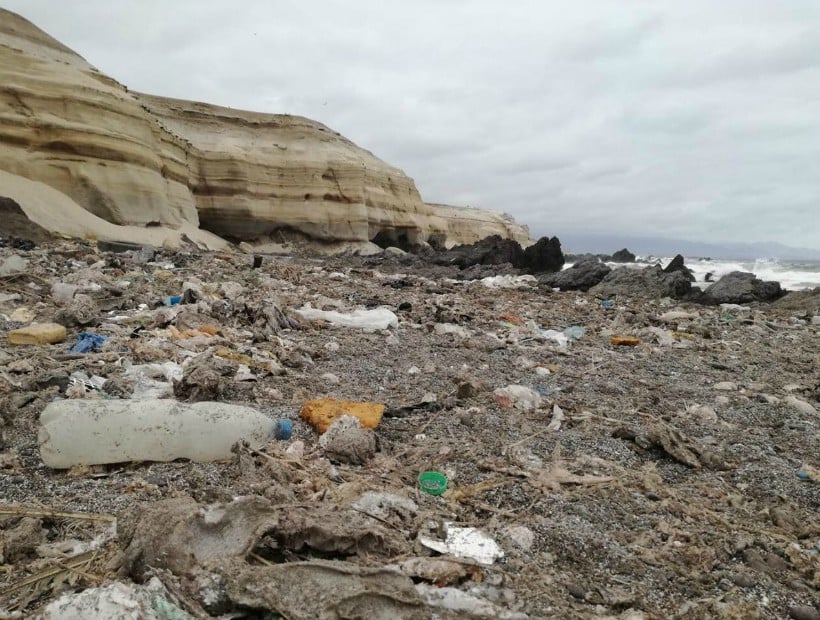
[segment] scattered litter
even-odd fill
[[[157,577],[152,577],[145,585],[129,584],[115,582],[99,587],[89,588],[81,592],[64,594],[50,603],[37,616],[35,620],[194,620],[194,616],[190,615],[172,601],[172,597]]]
[[[610,341],[613,346],[636,346],[640,344],[640,339],[635,337],[617,336],[613,336]]]
[[[88,353],[96,351],[99,351],[100,347],[108,340],[107,336],[100,335],[88,332],[81,332],[77,337],[77,341],[70,350],[71,353]]]
[[[27,327],[16,329],[9,332],[8,337],[10,344],[15,345],[38,345],[53,344],[64,342],[67,336],[67,331],[64,326],[54,323],[33,323]]]
[[[380,422],[385,409],[384,405],[375,403],[348,401],[331,398],[324,398],[305,402],[300,411],[300,417],[308,422],[321,433],[325,433],[333,422],[342,415],[346,415],[358,418],[361,422],[362,427],[370,429],[376,428]]]
[[[453,587],[438,587],[421,583],[416,585],[416,589],[429,606],[458,614],[458,618],[482,618],[502,620],[527,620],[529,616],[523,613],[506,610],[488,601]]]
[[[348,562],[317,560],[250,567],[247,563],[234,560],[218,566],[217,571],[226,587],[227,598],[235,605],[244,609],[267,610],[277,616],[294,620],[357,618],[408,620],[429,620],[430,612],[416,591],[410,578],[396,570],[361,567]]]
[[[380,492],[366,492],[355,501],[350,507],[355,510],[381,520],[387,520],[395,516],[403,520],[409,520],[417,513],[418,507],[416,503],[409,499],[395,494]]]
[[[499,275],[482,278],[480,282],[483,286],[490,289],[512,289],[529,288],[537,284],[537,280],[535,276],[529,275],[516,276],[510,275]]]
[[[553,406],[552,417],[550,422],[547,426],[547,429],[551,431],[556,431],[560,430],[561,425],[565,418],[563,411],[557,404]]]
[[[36,315],[34,311],[27,307],[17,307],[12,313],[9,318],[12,322],[19,323],[31,323],[34,319]]]
[[[466,527],[457,527],[448,522],[444,524],[446,537],[444,541],[420,535],[418,541],[424,546],[440,553],[459,558],[469,559],[485,565],[491,565],[497,560],[504,557],[504,553],[500,546],[489,536],[476,528]]]
[[[817,483],[820,483],[820,470],[804,463],[797,471],[798,478],[804,481],[809,481]]]
[[[292,420],[282,419],[277,421],[274,427],[274,438],[278,440],[287,440],[291,438],[293,429]]]
[[[511,408],[526,410],[536,409],[541,406],[542,399],[540,394],[534,390],[520,385],[509,385],[505,387],[496,389],[493,393],[496,402],[503,408]]]
[[[420,488],[425,492],[431,495],[437,496],[443,494],[447,489],[447,477],[442,473],[434,471],[427,471],[420,473],[418,479]]]
[[[386,308],[378,308],[370,310],[363,309],[355,310],[349,313],[344,313],[333,311],[325,311],[312,308],[308,303],[302,308],[293,311],[305,320],[322,320],[334,325],[371,331],[383,330],[398,326],[398,317],[390,310]]]
[[[273,421],[254,409],[225,403],[203,402],[188,405],[172,400],[62,400],[49,403],[41,414],[38,441],[42,460],[47,467],[63,469],[75,466],[136,461],[170,461],[181,457],[200,462],[230,459],[232,446],[238,441],[246,441],[253,449],[263,446],[272,435]]]

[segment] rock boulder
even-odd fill
[[[601,297],[611,297],[616,295],[629,296],[637,296],[651,298],[669,297],[680,299],[689,296],[691,292],[691,283],[685,275],[679,272],[666,273],[658,266],[651,266],[642,269],[624,268],[614,269],[598,284],[591,288],[590,292]]]
[[[597,284],[613,270],[595,257],[587,257],[575,263],[572,267],[554,274],[549,274],[539,277],[540,283],[563,290],[579,290],[586,291]]]
[[[781,298],[785,293],[777,281],[762,281],[752,273],[735,271],[724,276],[705,290],[702,297],[702,303],[714,304],[731,303],[738,304],[756,301],[771,301]]]

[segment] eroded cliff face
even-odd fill
[[[382,240],[393,238],[410,244],[433,240],[446,244],[469,243],[494,233],[528,243],[528,231],[501,213],[423,203],[411,178],[322,124],[297,116],[264,114],[135,93],[95,69],[82,58],[17,15],[0,9],[0,171],[8,173],[0,193],[15,199],[26,210],[26,191],[14,192],[13,176],[48,186],[100,219],[116,225],[179,228],[198,227],[235,240],[254,240],[295,232],[321,242]],[[26,183],[28,193],[36,186]]]

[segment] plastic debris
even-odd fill
[[[487,600],[453,587],[439,587],[421,583],[416,585],[416,589],[429,606],[457,613],[459,618],[483,618],[501,620],[527,620],[529,615],[504,609]]]
[[[308,422],[321,433],[325,433],[333,422],[342,415],[348,415],[359,419],[363,428],[374,429],[379,425],[385,408],[383,404],[340,400],[333,398],[324,398],[318,400],[308,401],[303,404],[300,413],[300,417]]]
[[[557,431],[560,429],[561,425],[565,418],[563,411],[557,404],[553,406],[552,417],[550,422],[547,426],[547,429],[551,431]]]
[[[9,332],[8,337],[10,344],[15,345],[37,345],[54,344],[66,341],[67,333],[66,328],[62,325],[54,323],[33,323],[27,327],[16,329]]]
[[[529,288],[537,284],[537,277],[530,275],[515,276],[511,275],[499,275],[482,278],[479,282],[487,288],[494,289],[506,289]]]
[[[197,462],[229,459],[232,455],[231,448],[238,440],[247,441],[251,448],[259,448],[272,437],[273,421],[261,413],[248,407],[212,402],[202,402],[188,405],[172,400],[62,400],[49,403],[41,414],[38,439],[42,461],[49,467],[63,469],[75,466],[133,461],[169,461],[184,457]]]
[[[436,496],[443,494],[447,489],[447,478],[445,475],[435,471],[427,471],[420,474],[418,478],[420,488],[428,494]]]
[[[446,539],[442,541],[421,535],[418,540],[424,546],[440,553],[460,558],[472,560],[485,565],[491,565],[497,560],[504,557],[504,553],[501,547],[489,536],[476,528],[466,527],[455,527],[448,521],[445,525]]]
[[[194,618],[170,600],[171,596],[159,580],[154,576],[146,585],[126,584],[117,582],[76,593],[67,593],[47,605],[37,617],[38,620],[190,620]]]
[[[640,343],[640,339],[635,337],[613,336],[610,341],[613,346],[636,346]]]
[[[586,328],[579,326],[571,326],[563,330],[564,335],[571,341],[578,340],[586,334]]]
[[[280,440],[287,440],[291,438],[293,426],[292,425],[292,420],[282,419],[277,421],[274,430],[274,435],[275,439]]]
[[[365,309],[356,310],[349,313],[343,313],[335,311],[325,311],[312,308],[309,303],[302,308],[293,311],[305,320],[322,320],[338,326],[361,329],[367,331],[376,331],[398,326],[398,317],[390,310],[386,308],[378,308],[369,310]]]
[[[70,350],[71,353],[88,353],[98,351],[103,344],[108,340],[107,336],[100,335],[87,332],[78,333],[77,341]]]
[[[813,482],[820,483],[820,470],[817,469],[809,465],[804,463],[797,471],[797,476],[800,480]]]
[[[11,255],[4,259],[2,263],[0,263],[0,276],[10,275],[12,274],[24,272],[28,265],[28,260],[18,255]]]
[[[538,408],[542,403],[541,395],[536,391],[524,386],[512,384],[505,387],[496,389],[493,393],[496,401],[502,408],[513,408],[526,410]]]
[[[389,493],[373,492],[366,492],[355,501],[351,506],[351,508],[375,518],[384,520],[396,516],[403,519],[408,519],[415,515],[418,510],[417,504],[410,499]]]

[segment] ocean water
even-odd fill
[[[712,279],[716,280],[730,272],[735,271],[751,272],[764,281],[778,281],[785,290],[798,290],[809,289],[820,286],[820,261],[790,261],[764,258],[751,261],[712,260],[693,258],[685,259],[685,264],[692,270],[697,280],[695,284],[699,286],[709,286],[705,280],[706,274],[712,272]],[[662,264],[667,265],[670,259],[666,259]]]
[[[778,281],[785,290],[800,290],[820,287],[820,261],[790,261],[765,258],[754,260],[716,260],[700,258],[685,258],[685,265],[692,271],[696,278],[695,285],[705,289],[710,283],[706,281],[706,273],[712,273],[712,282],[733,271],[751,272],[764,281]],[[659,262],[664,267],[671,261],[670,257],[657,259],[652,257],[640,259],[642,264]]]

